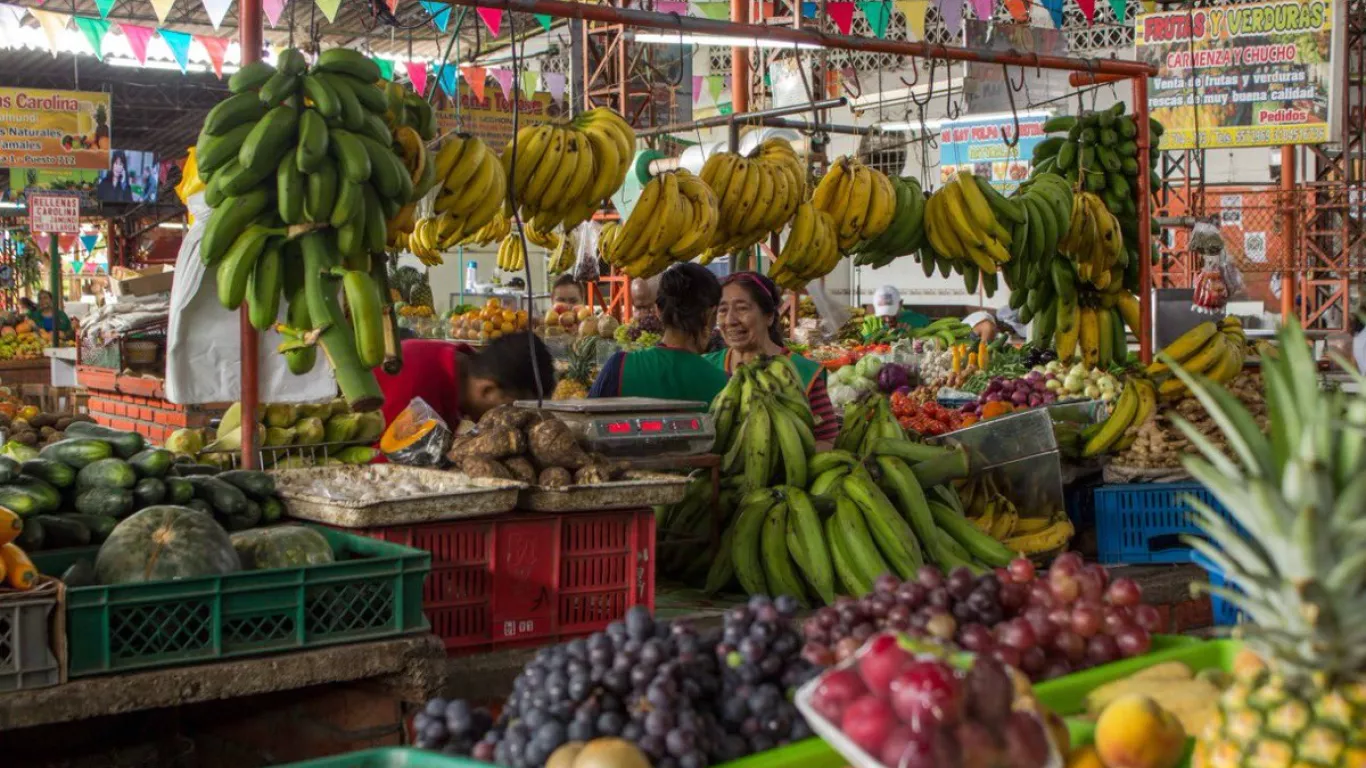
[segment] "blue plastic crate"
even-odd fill
[[[1236,606],[1225,599],[1210,593],[1213,623],[1217,626],[1229,626],[1245,622],[1245,616]],[[1221,568],[1197,552],[1192,552],[1192,561],[1206,571],[1211,585],[1217,587],[1224,587],[1228,585]]]
[[[1182,483],[1102,485],[1096,488],[1094,495],[1094,510],[1097,535],[1097,559],[1103,564],[1192,563],[1192,550],[1180,539],[1184,535],[1200,535],[1196,514],[1187,501],[1189,495],[1224,513],[1223,509],[1208,490],[1198,482]]]

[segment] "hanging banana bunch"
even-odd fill
[[[588,219],[621,185],[634,158],[635,136],[633,129],[621,116],[606,107],[587,110],[566,123],[547,123],[523,128],[504,150],[502,160],[504,171],[512,180],[513,200],[524,222],[530,222],[536,231],[548,232],[558,226],[567,232]]]
[[[684,169],[660,174],[648,183],[626,221],[604,251],[607,262],[633,278],[647,278],[660,273],[672,263],[689,261],[701,253],[715,232],[720,215],[715,194],[701,179]]]
[[[747,157],[728,152],[716,153],[708,158],[701,172],[701,179],[715,192],[721,216],[700,263],[707,264],[717,257],[754,246],[775,231],[780,231],[793,217],[806,195],[805,166],[785,139],[773,138],[765,141]]]
[[[829,213],[837,224],[838,244],[841,251],[852,252],[860,242],[873,240],[883,234],[891,224],[897,212],[897,196],[896,189],[886,175],[861,163],[857,158],[842,156],[836,160],[814,190],[812,200],[817,209]]]

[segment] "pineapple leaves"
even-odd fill
[[[1274,467],[1271,449],[1252,416],[1242,404],[1222,386],[1203,376],[1185,371],[1178,362],[1163,354],[1162,359],[1170,366],[1173,373],[1183,381],[1223,432],[1228,444],[1242,461],[1249,474],[1255,477],[1274,476]],[[1184,426],[1183,431],[1190,437]]]

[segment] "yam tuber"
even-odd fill
[[[558,419],[551,418],[538,423],[529,430],[528,439],[532,456],[540,467],[561,467],[573,470],[578,470],[588,463],[589,457],[578,444],[573,433],[566,424]]]

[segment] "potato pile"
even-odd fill
[[[629,468],[626,463],[609,460],[599,455],[584,451],[569,428],[563,421],[537,410],[500,406],[484,415],[473,430],[456,435],[446,456],[452,467],[470,476],[515,480],[533,485],[556,488],[569,486],[602,484],[618,479]]]
[[[1153,418],[1137,428],[1137,438],[1128,448],[1113,457],[1112,463],[1119,466],[1147,469],[1180,469],[1182,455],[1198,453],[1196,449],[1171,420],[1171,414],[1177,414],[1193,424],[1199,432],[1227,454],[1227,443],[1224,435],[1196,398],[1186,397],[1154,414]],[[1267,413],[1259,374],[1245,374],[1238,376],[1227,385],[1229,391],[1249,409],[1258,425],[1265,431],[1267,424]]]
[[[0,429],[8,433],[10,441],[33,448],[39,448],[64,439],[64,430],[73,422],[94,422],[93,418],[85,414],[65,414],[39,413],[26,419],[21,416],[11,419],[0,414]]]

